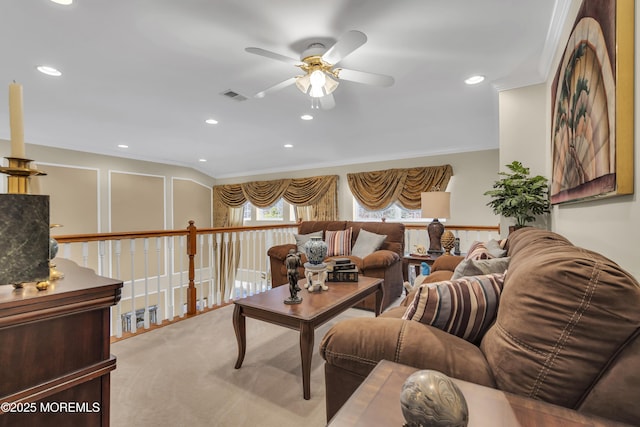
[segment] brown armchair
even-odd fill
[[[298,234],[307,234],[319,231],[325,232],[352,228],[352,247],[356,240],[361,229],[373,233],[387,236],[381,248],[363,258],[351,255],[347,257],[357,266],[359,273],[365,276],[380,278],[384,279],[384,287],[383,310],[392,302],[401,296],[403,287],[402,259],[404,254],[404,224],[398,223],[376,222],[326,221],[308,221],[299,223]],[[267,253],[270,259],[271,274],[273,287],[288,284],[287,272],[284,261],[290,249],[296,249],[296,244],[285,244],[271,247]],[[375,297],[370,297],[358,306],[372,311],[375,307]],[[300,277],[304,277],[304,267],[300,268]],[[306,255],[302,254],[302,262],[307,262]]]

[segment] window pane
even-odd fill
[[[278,202],[270,207],[262,209],[257,208],[256,210],[257,216],[257,220],[262,221],[266,221],[283,220],[283,204],[284,202],[282,198]]]
[[[398,204],[394,204],[383,210],[371,211],[364,208],[360,205],[354,197],[354,221],[376,221],[384,218],[388,220],[400,221],[411,220],[411,221],[421,219],[421,213],[420,209],[414,210],[405,209]]]

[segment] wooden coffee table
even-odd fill
[[[233,323],[238,345],[238,356],[235,366],[236,370],[240,368],[244,359],[246,348],[246,328],[245,321],[246,317],[253,318],[300,331],[300,349],[302,365],[303,387],[303,395],[306,400],[310,399],[310,373],[315,329],[364,299],[372,294],[376,293],[376,302],[375,315],[380,315],[383,297],[383,279],[360,276],[358,282],[331,282],[327,291],[310,293],[301,286],[302,290],[298,295],[303,298],[302,303],[294,305],[287,305],[283,303],[290,295],[288,285],[280,286],[261,293],[234,301]],[[306,283],[302,279],[301,284]]]
[[[464,394],[469,410],[469,427],[568,427],[589,426],[593,427],[616,426],[625,426],[623,424],[577,412],[569,409],[460,380],[453,379]],[[327,427],[337,427],[402,426],[405,422],[400,405],[400,395],[402,386],[407,377],[419,369],[383,360],[374,369],[367,378],[332,419]]]

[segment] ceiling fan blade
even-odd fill
[[[366,35],[360,31],[352,30],[343,35],[330,49],[322,55],[322,60],[330,64],[335,65],[345,57],[364,44],[367,40]]]
[[[334,108],[336,104],[334,98],[332,94],[327,94],[319,99],[321,108],[324,110],[328,110]]]
[[[247,52],[261,56],[277,60],[295,65],[299,65],[303,63],[296,59],[292,58],[273,52],[260,48],[252,47],[248,47],[244,49]]]
[[[296,77],[292,77],[269,88],[255,94],[254,97],[258,98],[262,98],[266,95],[273,92],[280,90],[295,83],[296,81]]]
[[[339,79],[344,80],[360,83],[378,86],[388,87],[394,85],[394,78],[390,76],[386,75],[372,73],[348,69],[339,69],[338,75]]]

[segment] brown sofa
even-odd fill
[[[574,246],[563,237],[552,232],[529,227],[512,233],[507,240],[507,255],[511,257],[505,278],[495,322],[491,325],[478,345],[414,320],[403,320],[404,306],[391,309],[378,318],[360,318],[344,320],[331,327],[321,342],[320,351],[325,361],[327,417],[331,418],[380,360],[385,359],[423,369],[434,369],[453,377],[634,425],[640,425],[640,406],[636,401],[640,393],[640,284],[614,262],[594,252]]]
[[[298,227],[298,234],[307,234],[319,231],[325,232],[327,231],[352,229],[352,246],[356,242],[359,232],[363,229],[373,233],[387,236],[381,248],[373,253],[361,258],[354,256],[348,256],[358,268],[359,274],[384,279],[384,286],[383,311],[392,302],[401,296],[403,288],[402,259],[404,254],[404,243],[405,229],[403,223],[371,222],[331,221],[302,221]],[[290,249],[296,249],[296,244],[285,244],[271,247],[267,252],[270,259],[272,282],[273,287],[288,284],[288,277],[284,261]],[[363,302],[359,307],[371,310],[375,309],[375,297],[373,296]],[[300,269],[300,277],[304,277],[304,268]],[[306,255],[302,254],[303,263],[307,261]]]

